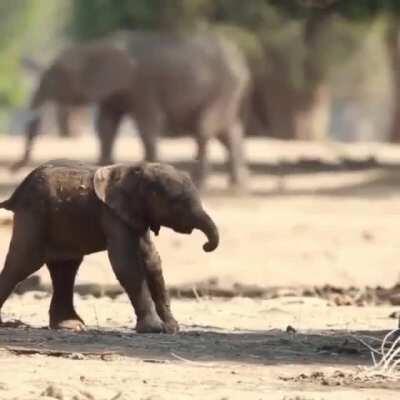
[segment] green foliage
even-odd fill
[[[20,67],[20,59],[26,49],[30,49],[46,35],[51,35],[57,22],[55,16],[59,12],[64,0],[59,0],[56,2],[53,0],[14,0],[12,1],[4,0],[0,2],[0,108],[10,107],[21,104],[25,97],[26,87]]]
[[[347,18],[353,21],[370,19],[381,13],[389,13],[400,14],[400,2],[397,0],[266,0],[272,5],[280,10],[292,18],[307,18],[316,14],[328,11]]]
[[[73,0],[72,5],[72,14],[70,32],[75,38],[86,40],[101,37],[120,29],[178,29],[184,26],[190,26],[196,23],[206,11],[211,2],[208,0],[138,0],[134,1],[130,0]]]
[[[381,12],[389,12],[400,15],[400,1],[395,0],[183,0],[19,0],[7,1],[0,1],[0,105],[11,105],[19,103],[23,96],[23,87],[18,68],[20,54],[28,42],[32,42],[35,38],[43,40],[35,27],[42,26],[51,33],[55,28],[48,25],[63,24],[54,20],[57,14],[68,20],[67,32],[74,40],[88,40],[109,35],[119,30],[172,30],[193,29],[204,24],[226,33],[236,41],[244,51],[252,65],[258,65],[268,70],[271,55],[276,55],[286,63],[288,79],[295,85],[304,85],[306,78],[304,74],[304,64],[312,51],[318,69],[327,73],[338,62],[357,47],[365,34],[370,20]],[[325,13],[330,13],[340,17],[334,23],[328,22],[319,34],[317,42],[310,48],[305,39],[305,26],[311,18],[318,18]],[[70,5],[70,13],[59,9],[66,4]]]
[[[22,34],[26,20],[32,10],[32,3],[27,0],[17,0],[12,2],[4,1],[0,3],[0,107],[9,106],[17,103],[21,101],[22,89],[19,78],[18,69],[18,51],[22,42]]]

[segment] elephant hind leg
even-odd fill
[[[208,144],[211,138],[216,137],[221,128],[221,118],[224,118],[224,114],[221,108],[223,106],[220,101],[214,101],[209,103],[205,109],[201,111],[198,122],[196,135],[197,149],[196,161],[193,173],[193,181],[199,189],[202,189],[205,184],[206,179],[211,170],[208,158]]]
[[[208,142],[209,140],[207,136],[201,134],[196,138],[197,144],[197,152],[195,164],[192,175],[193,180],[198,189],[202,189],[204,187],[206,178],[210,171],[210,168],[208,160]]]
[[[230,184],[232,187],[245,188],[247,183],[248,173],[245,160],[244,152],[243,127],[241,121],[236,121],[227,128],[219,133],[217,137],[225,148],[227,153],[227,160],[226,164],[229,175]]]
[[[51,301],[49,313],[50,321],[50,328],[55,329],[68,329],[78,331],[83,330],[85,325],[83,321],[76,312],[73,303],[73,289],[76,275],[79,267],[82,261],[82,257],[81,259],[53,262],[46,263],[51,277],[53,288],[53,295]]]
[[[0,275],[0,310],[3,305],[14,289],[16,285],[38,270],[44,264],[43,233],[40,221],[29,212],[24,212],[18,211],[14,217],[14,223],[13,232],[9,249],[6,259],[4,267]]]
[[[22,155],[21,159],[14,163],[11,167],[11,171],[16,171],[21,168],[28,164],[31,158],[32,152],[33,147],[35,140],[39,133],[41,121],[41,116],[37,116],[28,122],[26,129],[25,143],[24,146],[25,146],[23,155]]]

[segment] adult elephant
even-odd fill
[[[243,129],[240,116],[242,102],[248,86],[249,72],[243,56],[233,43],[219,36],[211,34],[196,35],[191,37],[142,33],[136,32],[127,38],[127,49],[132,58],[134,65],[133,83],[129,92],[112,96],[100,104],[97,127],[101,145],[101,163],[106,164],[111,163],[113,145],[121,119],[127,113],[135,119],[144,147],[146,160],[153,161],[158,159],[157,148],[157,136],[166,131],[190,133],[194,136],[198,146],[196,167],[194,173],[194,179],[198,186],[202,185],[206,176],[208,167],[207,156],[207,145],[211,137],[217,137],[226,148],[228,155],[227,163],[231,184],[240,185],[244,183],[245,169],[242,140],[243,136]]]
[[[229,41],[219,36],[211,34],[196,35],[189,37],[136,32],[131,34],[126,41],[127,53],[114,48],[118,57],[110,56],[103,62],[97,57],[96,62],[87,56],[83,56],[78,68],[70,68],[77,76],[81,75],[78,87],[84,91],[91,89],[83,96],[71,96],[71,83],[66,85],[55,77],[48,79],[54,83],[45,85],[57,102],[90,101],[98,103],[96,127],[100,142],[99,164],[111,164],[113,147],[122,118],[127,115],[134,119],[143,142],[146,161],[154,161],[158,159],[157,148],[157,139],[160,134],[167,131],[190,133],[195,137],[198,146],[196,167],[194,173],[194,180],[200,187],[204,182],[208,170],[207,145],[211,137],[217,137],[225,147],[228,153],[227,162],[231,185],[242,185],[246,176],[242,142],[243,130],[240,114],[242,101],[246,92],[249,80],[248,68],[240,51]],[[72,54],[62,57],[55,65],[64,70],[71,62]],[[32,127],[27,133],[27,149],[23,162],[29,156]],[[81,52],[90,52],[91,46],[81,47]],[[80,71],[89,71],[94,67],[92,73],[79,74]],[[33,107],[38,102],[33,97]],[[113,72],[114,63],[117,69]]]

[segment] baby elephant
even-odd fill
[[[2,202],[0,206],[14,212],[14,224],[12,237],[5,265],[0,275],[0,309],[17,284],[46,264],[51,275],[53,291],[49,313],[51,328],[83,329],[84,323],[74,309],[73,300],[73,287],[76,274],[85,255],[107,249],[109,259],[116,276],[128,295],[136,313],[137,321],[136,330],[141,333],[158,332],[175,333],[178,329],[178,325],[172,314],[161,268],[161,260],[150,238],[150,229],[157,235],[161,226],[169,227],[179,233],[190,234],[194,228],[200,230],[209,238],[202,248],[207,252],[215,250],[220,242],[216,225],[203,208],[196,189],[188,176],[165,164],[152,163],[137,165],[114,165],[100,168],[66,160],[59,160],[46,163],[33,170],[17,188],[9,200]]]

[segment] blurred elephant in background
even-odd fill
[[[49,101],[56,104],[58,112],[57,119],[60,130],[65,130],[70,109],[74,107],[79,107],[90,104],[98,104],[114,94],[124,91],[132,85],[132,76],[133,72],[131,59],[125,50],[118,48],[107,42],[98,41],[88,44],[74,46],[62,52],[48,68],[43,71],[37,88],[33,94],[30,104],[31,118],[26,128],[26,136],[25,149],[22,159],[13,165],[13,169],[17,169],[27,163],[30,159],[34,140],[39,133],[42,116],[42,109]]]
[[[247,65],[241,53],[233,43],[219,36],[211,34],[196,35],[189,37],[136,32],[129,35],[126,41],[126,47],[133,60],[133,84],[127,93],[119,93],[106,99],[100,104],[97,123],[97,130],[101,144],[101,164],[108,164],[112,162],[112,151],[119,124],[124,115],[128,114],[135,120],[144,145],[145,157],[148,162],[158,160],[157,147],[157,136],[164,132],[191,133],[197,142],[197,161],[193,178],[198,186],[202,185],[208,169],[207,154],[207,142],[214,137],[218,138],[227,150],[228,156],[227,164],[232,186],[244,184],[246,173],[242,142],[243,128],[240,116],[242,103],[249,83],[249,74]]]
[[[76,136],[82,128],[83,122],[88,116],[88,107],[84,106],[85,107],[78,106],[78,107],[65,104],[54,104],[54,123],[61,138],[62,137],[69,137]],[[38,81],[47,68],[35,59],[27,55],[26,55],[21,58],[20,63],[21,67],[26,71],[26,73],[36,80]]]
[[[248,67],[241,53],[233,43],[219,36],[211,34],[194,35],[190,37],[168,34],[132,32],[128,35],[124,45],[127,51],[102,43],[74,47],[64,52],[44,74],[32,100],[31,108],[36,111],[45,101],[52,100],[60,104],[77,105],[87,103],[97,103],[96,129],[100,142],[99,164],[111,164],[113,147],[122,117],[128,116],[134,119],[144,146],[145,158],[148,162],[157,160],[157,138],[162,133],[168,131],[194,134],[198,147],[194,179],[198,186],[202,185],[208,169],[207,144],[211,138],[217,137],[227,150],[228,156],[227,162],[231,184],[240,186],[244,183],[246,172],[243,150],[243,128],[240,116],[242,103],[249,83]],[[17,166],[25,164],[29,160],[33,139],[37,134],[40,117],[36,116],[30,123],[27,130],[26,148],[24,156]]]

